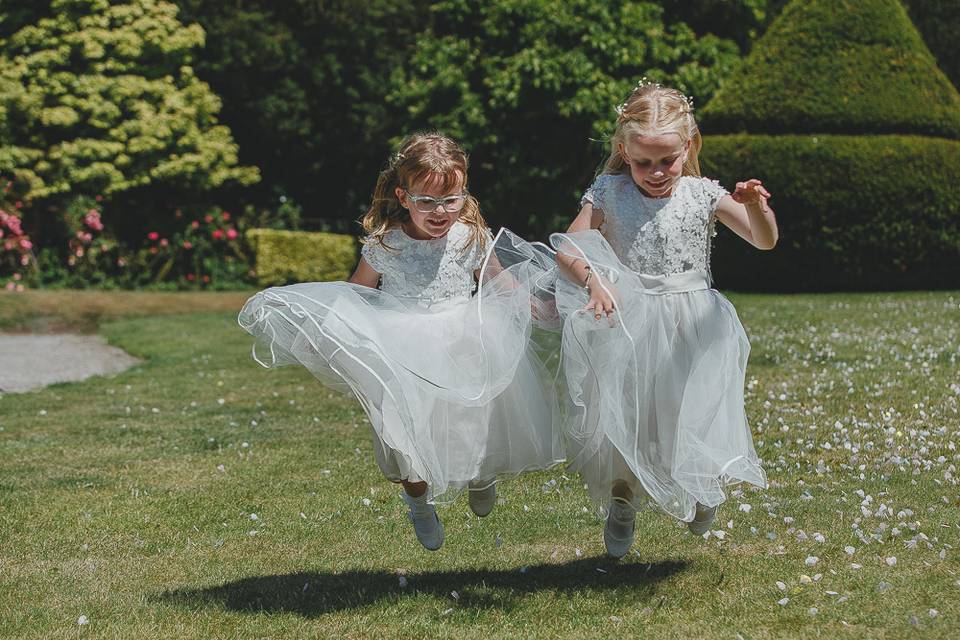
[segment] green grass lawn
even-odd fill
[[[118,376],[0,398],[0,636],[15,638],[545,637],[756,638],[956,638],[960,632],[960,495],[957,483],[960,419],[960,293],[795,296],[731,295],[752,340],[746,407],[771,484],[770,489],[734,491],[719,513],[715,532],[705,541],[655,510],[640,513],[635,551],[616,565],[602,558],[601,521],[591,511],[582,484],[559,469],[501,485],[501,504],[483,521],[470,514],[464,498],[440,512],[448,534],[444,548],[431,554],[416,543],[397,489],[383,480],[372,457],[368,424],[356,401],[325,390],[301,370],[264,371],[249,358],[250,340],[233,319],[244,294],[166,298],[145,294],[98,294],[81,304],[73,291],[58,298],[0,295],[0,327],[9,329],[100,325],[103,336],[146,362]]]

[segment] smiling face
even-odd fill
[[[617,147],[624,160],[630,168],[632,178],[639,188],[648,196],[657,198],[670,196],[674,186],[681,176],[690,145],[689,141],[685,141],[677,134],[665,134],[654,136],[635,135],[627,139],[626,144],[621,144]]]
[[[425,178],[414,182],[405,189],[397,186],[396,195],[402,207],[406,208],[410,219],[402,224],[403,229],[410,237],[423,240],[443,237],[460,215],[460,211],[449,211],[439,205],[431,211],[425,212],[419,210],[416,202],[410,196],[430,197],[439,200],[461,196],[464,191],[464,175],[457,171],[455,176],[445,176],[437,174],[430,174]]]

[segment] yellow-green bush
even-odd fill
[[[247,232],[247,239],[255,253],[255,269],[259,285],[281,285],[293,282],[345,280],[350,275],[357,261],[357,241],[353,236],[342,234],[264,229],[253,229]]]

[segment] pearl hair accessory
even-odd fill
[[[651,81],[645,76],[638,81],[636,86],[631,92],[631,96],[644,87],[651,86],[661,88],[662,84]],[[614,109],[618,115],[618,119],[621,123],[626,120],[625,114],[629,101],[629,97],[628,101],[616,106]],[[694,106],[694,102],[692,97],[681,93],[681,95],[687,103],[692,114]]]

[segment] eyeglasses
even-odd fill
[[[463,207],[468,196],[467,191],[463,191],[461,194],[442,198],[435,198],[427,196],[414,195],[404,190],[409,200],[412,201],[416,210],[421,213],[430,213],[439,208],[448,213],[452,213],[459,212]]]

